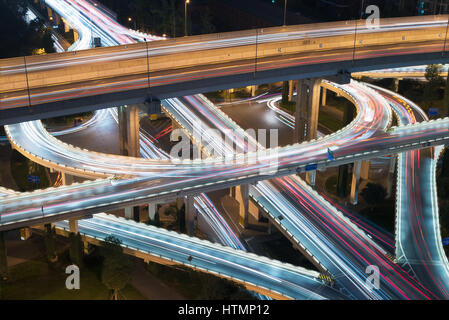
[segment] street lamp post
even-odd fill
[[[284,13],[283,26],[286,26],[286,12],[287,4],[287,0],[285,0],[284,3]]]
[[[187,6],[190,2],[190,0],[185,0],[185,36],[187,36]]]
[[[128,19],[129,22],[133,21],[134,23],[134,30],[138,29],[137,28],[136,25],[136,21],[134,20],[130,17]]]

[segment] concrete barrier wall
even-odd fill
[[[117,59],[107,62],[100,62],[96,60],[90,63],[71,64],[51,69],[45,69],[28,72],[28,81],[31,89],[57,85],[72,84],[77,82],[105,80],[107,82],[118,79],[122,76],[129,76],[137,74],[145,74],[148,70],[146,57],[121,60]],[[217,49],[200,50],[191,52],[151,56],[149,63],[150,72],[160,75],[176,73],[188,68],[202,68],[209,69],[224,63],[230,66],[235,66],[247,63],[249,68],[252,60],[256,58],[256,45],[251,45],[240,46]],[[273,42],[258,44],[257,49],[257,59],[276,58],[282,59],[283,54],[291,57],[305,55],[320,57],[332,55],[338,59],[338,50],[350,49],[354,48],[354,35],[343,35],[331,37],[307,38],[300,41],[296,40]],[[394,46],[413,43],[422,43],[432,41],[441,42],[442,49],[446,30],[445,26],[444,27],[426,28],[405,32],[383,32],[357,33],[356,50],[374,49],[378,46]],[[27,65],[45,63],[68,59],[72,62],[97,55],[109,55],[121,52],[125,53],[131,50],[145,49],[145,44],[140,43],[135,45],[120,46],[108,48],[100,48],[78,52],[74,57],[73,53],[52,54],[44,56],[37,56],[27,57]],[[23,71],[18,73],[2,75],[0,79],[0,92],[27,90],[27,84],[25,75]],[[186,40],[177,40],[157,41],[155,45],[149,44],[152,49],[162,46],[168,46],[185,42],[190,43],[187,36]],[[7,61],[0,61],[0,67],[10,66],[15,64],[23,66],[23,58],[14,58]],[[213,35],[195,37],[194,42],[213,39]],[[239,37],[243,34],[254,35],[254,30],[249,30],[238,33]],[[231,33],[224,36],[230,37],[236,33]],[[308,27],[302,25],[303,30]],[[267,32],[274,32],[269,28]],[[308,25],[310,29],[314,25]]]

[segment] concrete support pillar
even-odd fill
[[[293,96],[294,86],[294,82],[293,80],[289,80],[288,83],[288,101],[293,101]]]
[[[245,185],[236,186],[236,192],[235,190],[236,195],[235,199],[239,202],[239,221],[240,225],[244,228],[247,228],[248,226],[249,203],[249,185],[247,184],[243,184]]]
[[[236,187],[230,187],[230,196],[233,198],[237,197],[236,196]]]
[[[397,92],[398,92],[399,84],[399,80],[401,79],[397,78],[394,78],[394,91]]]
[[[358,195],[360,178],[361,166],[361,161],[354,162],[353,173],[351,188],[350,200],[353,205],[356,205],[358,201]]]
[[[78,32],[74,29],[73,28],[74,38],[74,42],[76,42],[78,40],[79,36]]]
[[[148,218],[152,220],[154,220],[155,219],[155,215],[157,210],[157,203],[153,202],[149,203],[148,204]]]
[[[62,172],[62,179],[63,185],[69,185],[73,184],[73,176],[69,174]]]
[[[295,121],[294,142],[299,142],[304,141],[306,136],[307,124],[306,120],[307,116],[307,109],[308,101],[307,85],[305,84],[305,80],[297,80],[297,93],[296,102]]]
[[[69,185],[73,184],[73,176],[67,173],[63,172],[62,173],[62,179],[63,185]],[[70,232],[72,232],[76,234],[78,233],[78,221],[75,219],[69,219],[69,228]]]
[[[53,16],[53,14],[52,10],[48,5],[47,8],[47,13],[49,18]]]
[[[83,241],[83,250],[85,254],[89,254],[90,250],[90,245],[87,241]]]
[[[185,215],[186,223],[187,233],[190,237],[194,235],[194,225],[196,213],[196,210],[194,206],[194,197],[192,196],[186,196],[185,199]]]
[[[396,161],[397,157],[394,155],[392,155],[390,159],[388,176],[387,185],[387,198],[389,198],[391,197],[393,192],[394,192],[393,187],[394,171],[395,173]]]
[[[361,170],[361,175],[360,173],[361,178],[365,180],[369,179],[369,178],[370,160],[364,161],[366,160],[362,161]]]
[[[314,79],[297,80],[297,95],[296,102],[295,125],[294,142],[301,142],[305,140],[310,140],[315,139],[317,135],[318,119],[320,96],[320,88],[321,78],[316,78]]]
[[[270,219],[268,219],[268,224],[267,233],[271,235],[272,233],[272,223]]]
[[[125,210],[125,218],[130,219],[132,219],[133,215],[132,213],[133,213],[132,207],[126,207]]]
[[[78,221],[73,219],[71,220],[69,220],[69,228],[70,232],[77,234],[79,231],[78,225]]]
[[[315,186],[316,180],[316,170],[312,170],[314,171],[308,171],[306,174],[306,181],[309,185],[314,186]]]
[[[124,106],[118,107],[119,134],[120,146],[120,151],[122,155],[140,158],[140,138],[139,134],[140,130],[139,111],[138,105],[130,105],[128,106]],[[140,211],[138,206],[125,208],[125,217],[128,219],[132,219],[138,222],[140,221]]]
[[[131,206],[125,208],[125,218],[127,219],[131,219],[137,222],[140,222],[140,210],[139,206]]]
[[[137,105],[131,105],[129,106],[124,106],[118,107],[119,131],[120,146],[121,154],[123,155],[135,157],[140,157],[140,140],[139,133],[140,129],[139,116],[139,109]]]
[[[0,234],[0,280],[7,279],[8,272],[7,255],[7,250],[5,238],[5,233],[7,232],[1,231]]]
[[[327,102],[327,89],[324,87],[322,87],[321,102],[321,106],[325,106]]]
[[[255,85],[251,86],[251,96],[254,97],[255,97],[257,88],[258,88],[258,85]]]

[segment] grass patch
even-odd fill
[[[319,115],[318,122],[322,125],[334,132],[337,131],[343,127],[343,123],[339,120],[336,119],[330,115],[326,113],[320,112]]]
[[[296,102],[294,101],[288,101],[284,103],[282,100],[279,103],[279,105],[280,107],[285,109],[294,114],[296,110]]]
[[[20,191],[24,192],[38,189],[49,188],[49,181],[44,167],[41,166],[28,159],[15,150],[12,151],[10,165],[11,163],[11,172],[14,179]],[[28,175],[38,176],[41,179],[39,184],[28,182]]]
[[[90,112],[85,112],[77,114],[70,115],[52,118],[44,119],[42,121],[45,126],[65,126],[65,125],[69,126],[73,126],[74,124],[74,120],[82,118],[84,123],[86,121],[93,116],[93,112],[89,111]]]

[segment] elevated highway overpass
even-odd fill
[[[347,73],[414,65],[448,62],[446,41],[447,15],[382,19],[378,29],[370,29],[365,26],[365,21],[349,21],[260,29],[188,37],[63,53],[0,60],[0,125],[115,106],[145,102],[151,96],[160,99],[235,87],[288,80],[340,75],[344,78]]]
[[[334,162],[328,159],[326,142],[321,139],[279,148],[275,150],[264,150],[237,156],[229,164],[220,159],[190,160],[154,160],[101,154],[64,144],[44,131],[21,127],[27,124],[8,126],[6,130],[13,146],[29,158],[48,167],[83,176],[110,177],[106,179],[26,194],[10,195],[2,198],[0,204],[2,214],[0,218],[0,230],[4,230],[86,215],[155,201],[196,194],[257,181],[304,172],[308,165],[316,165],[318,169],[401,152],[429,146],[446,144],[449,139],[449,118],[426,122],[419,124],[398,127],[371,137],[344,143],[334,153]],[[42,148],[42,144],[30,143],[29,137],[51,141],[50,149]],[[69,149],[65,154],[51,152],[57,144]],[[110,179],[118,173],[123,178],[139,176],[139,178],[120,180]],[[350,124],[345,130],[355,130]],[[65,158],[67,154],[73,155],[70,159]],[[275,169],[269,167],[276,163]],[[254,158],[248,163],[248,157]],[[367,119],[368,123],[373,120]]]

